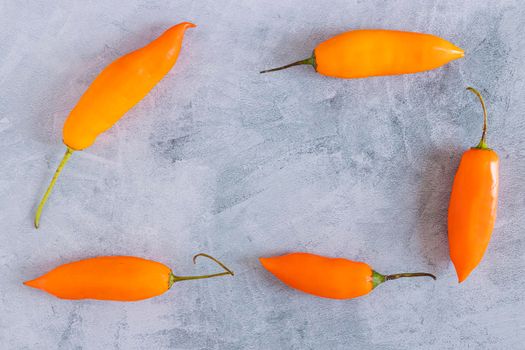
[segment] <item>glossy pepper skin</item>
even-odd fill
[[[130,109],[145,97],[150,90],[167,74],[174,65],[179,55],[185,30],[196,26],[192,23],[184,22],[171,27],[156,39],[144,47],[120,57],[105,68],[95,79],[82,96],[67,118],[63,130],[63,140],[66,146],[74,150],[82,150],[92,145],[97,136],[110,128]]]
[[[170,28],[146,46],[120,57],[105,68],[95,79],[82,96],[65,121],[63,132],[63,141],[67,148],[66,152],[52,180],[37,209],[34,225],[38,228],[42,210],[60,173],[74,151],[83,150],[93,144],[97,136],[110,128],[130,109],[146,96],[149,91],[168,73],[177,60],[181,47],[184,34],[187,28],[195,27],[193,23],[183,22]]]
[[[453,60],[463,57],[465,53],[462,49],[443,39],[433,35],[420,33],[389,30],[355,30],[340,34],[319,44],[310,58],[281,67],[261,72],[262,73],[283,69],[293,66],[305,64],[312,65],[318,73],[327,76],[339,78],[360,78],[376,76],[395,75],[421,72],[437,68]]]
[[[162,294],[171,288],[174,283],[185,280],[208,278],[227,275],[233,275],[233,272],[213,257],[205,254],[199,254],[194,257],[203,256],[213,260],[227,271],[211,275],[193,276],[175,276],[170,268],[158,262],[130,256],[104,256],[82,260],[62,265],[35,279],[24,283],[25,285],[45,291],[59,298],[72,300],[87,299],[118,301],[136,301],[151,298]]]
[[[341,258],[331,258],[308,253],[293,253],[280,256],[260,259],[261,265],[285,284],[293,288],[309,294],[321,297],[335,299],[349,299],[359,297],[369,293],[380,284],[386,281],[406,277],[428,276],[436,279],[433,275],[426,273],[406,273],[391,275],[383,275],[373,270],[368,264]]]
[[[450,256],[455,268],[460,283],[466,279],[481,261],[489,243],[496,219],[499,181],[499,159],[497,153],[487,147],[486,140],[487,118],[485,105],[481,96],[478,91],[472,88],[467,88],[478,96],[482,104],[484,115],[484,126],[481,141],[477,146],[466,151],[463,155],[453,183],[448,214],[448,232]]]

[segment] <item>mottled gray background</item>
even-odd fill
[[[525,349],[524,234],[525,127],[524,2],[516,1],[299,1],[7,1],[0,2],[0,198],[0,348],[7,349]],[[87,150],[73,154],[45,210],[40,231],[32,228],[34,209],[65,150],[60,137],[65,117],[97,73],[115,58],[148,42],[168,27],[186,19],[199,25],[187,32],[178,65],[139,105]],[[316,75],[311,68],[302,67],[263,76],[257,71],[307,57],[316,44],[344,30],[373,27],[426,32],[442,36],[466,50],[466,57],[434,71],[415,75],[355,80],[339,80]],[[194,267],[191,256],[204,251],[224,260],[237,273],[235,277],[182,283],[158,298],[136,303],[63,301],[21,285],[58,264],[102,254],[130,254],[161,261],[183,274],[217,271],[215,266],[204,261]],[[491,244],[481,265],[465,283],[458,285],[447,253],[446,214],[452,179],[462,152],[479,140],[482,113],[476,97],[465,91],[466,85],[473,85],[484,93],[490,114],[489,142],[501,156],[501,185],[499,215]],[[381,273],[426,270],[439,276],[436,282],[424,279],[389,282],[362,299],[341,301],[319,299],[287,288],[260,267],[257,256],[306,251],[367,261]]]

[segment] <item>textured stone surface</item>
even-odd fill
[[[522,349],[525,342],[524,232],[525,132],[524,8],[521,1],[312,1],[130,1],[0,1],[0,230],[0,347],[7,349],[393,349]],[[177,67],[139,105],[88,150],[74,154],[44,212],[41,230],[31,228],[35,207],[62,155],[61,130],[66,115],[98,72],[113,59],[148,42],[167,27],[182,20],[194,21],[199,27],[188,31]],[[466,58],[434,71],[415,75],[347,81],[322,77],[306,66],[262,76],[257,71],[307,57],[316,44],[343,30],[373,27],[427,32],[442,36],[466,50]],[[191,255],[203,251],[222,259],[236,271],[236,277],[182,283],[161,297],[137,303],[72,302],[59,300],[23,286],[21,281],[40,275],[60,263],[103,254],[131,254],[164,262],[183,274],[216,270],[204,261],[193,267]],[[464,90],[467,85],[474,85],[485,95],[490,115],[489,141],[501,156],[500,210],[492,241],[482,264],[467,282],[458,286],[447,252],[446,214],[451,182],[463,150],[477,142],[481,125],[481,109],[475,97]],[[425,279],[390,282],[364,298],[347,301],[322,300],[287,289],[260,267],[256,257],[301,250],[368,261],[381,273],[428,270],[439,276],[435,283]]]

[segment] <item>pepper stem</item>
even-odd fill
[[[417,273],[403,273],[388,275],[385,276],[385,281],[408,277],[430,277],[435,280],[436,280],[436,276],[432,274],[428,273],[425,273],[419,272]]]
[[[36,215],[35,214],[34,224],[35,228],[39,228],[40,217],[44,206],[47,201],[58,178],[64,166],[67,162],[71,156],[74,150],[68,147],[58,167],[55,172],[51,181],[46,191],[37,208]]]
[[[436,280],[436,276],[432,274],[428,273],[419,272],[413,273],[401,273],[389,275],[383,275],[373,270],[372,277],[373,288],[377,287],[380,284],[387,281],[401,278],[410,277],[430,277]]]
[[[486,142],[487,125],[488,123],[487,112],[485,104],[483,98],[480,93],[479,91],[472,87],[467,87],[467,91],[468,90],[474,93],[479,99],[480,100],[483,111],[483,116],[484,120],[483,124],[482,135],[480,141],[476,147],[473,148],[480,149],[488,149],[488,146]]]
[[[227,267],[221,262],[217,259],[207,254],[201,253],[194,256],[193,259],[194,264],[196,263],[196,259],[200,256],[208,258],[216,263],[226,271],[224,272],[206,275],[190,276],[177,276],[170,272],[169,288],[176,282],[188,280],[204,279],[222,276],[229,275],[233,276],[234,272]]]
[[[260,71],[261,74],[271,72],[277,71],[300,65],[310,65],[314,67],[315,70],[316,68],[315,52],[314,54],[313,52],[312,56],[306,59],[302,60],[283,66],[271,69]]]

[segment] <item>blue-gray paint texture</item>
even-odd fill
[[[0,244],[0,349],[525,349],[525,248],[524,188],[525,178],[525,71],[522,66],[525,55],[525,10],[522,1],[314,1],[137,1],[1,1],[0,6]],[[44,211],[40,230],[31,227],[35,208],[62,155],[61,131],[66,115],[98,72],[115,58],[150,41],[170,25],[187,20],[199,25],[187,32],[179,61],[165,79],[91,148],[73,155]],[[260,76],[257,71],[307,57],[318,43],[338,33],[355,28],[386,28],[433,33],[465,48],[466,57],[437,70],[414,75],[353,80],[341,80],[320,76],[307,66]],[[182,274],[217,271],[214,265],[204,260],[193,266],[191,256],[204,251],[225,261],[237,276],[181,283],[159,298],[133,303],[60,300],[22,285],[22,281],[35,277],[62,263],[99,255],[136,255],[163,262]],[[489,142],[502,158],[499,211],[494,234],[484,260],[466,282],[458,286],[448,255],[446,221],[451,182],[463,151],[478,142],[483,114],[476,97],[464,90],[469,84],[483,91],[489,110]],[[421,270],[435,273],[439,280],[417,279],[388,282],[363,299],[340,301],[320,299],[288,289],[260,267],[257,258],[293,251],[305,251],[366,261],[383,274]]]

